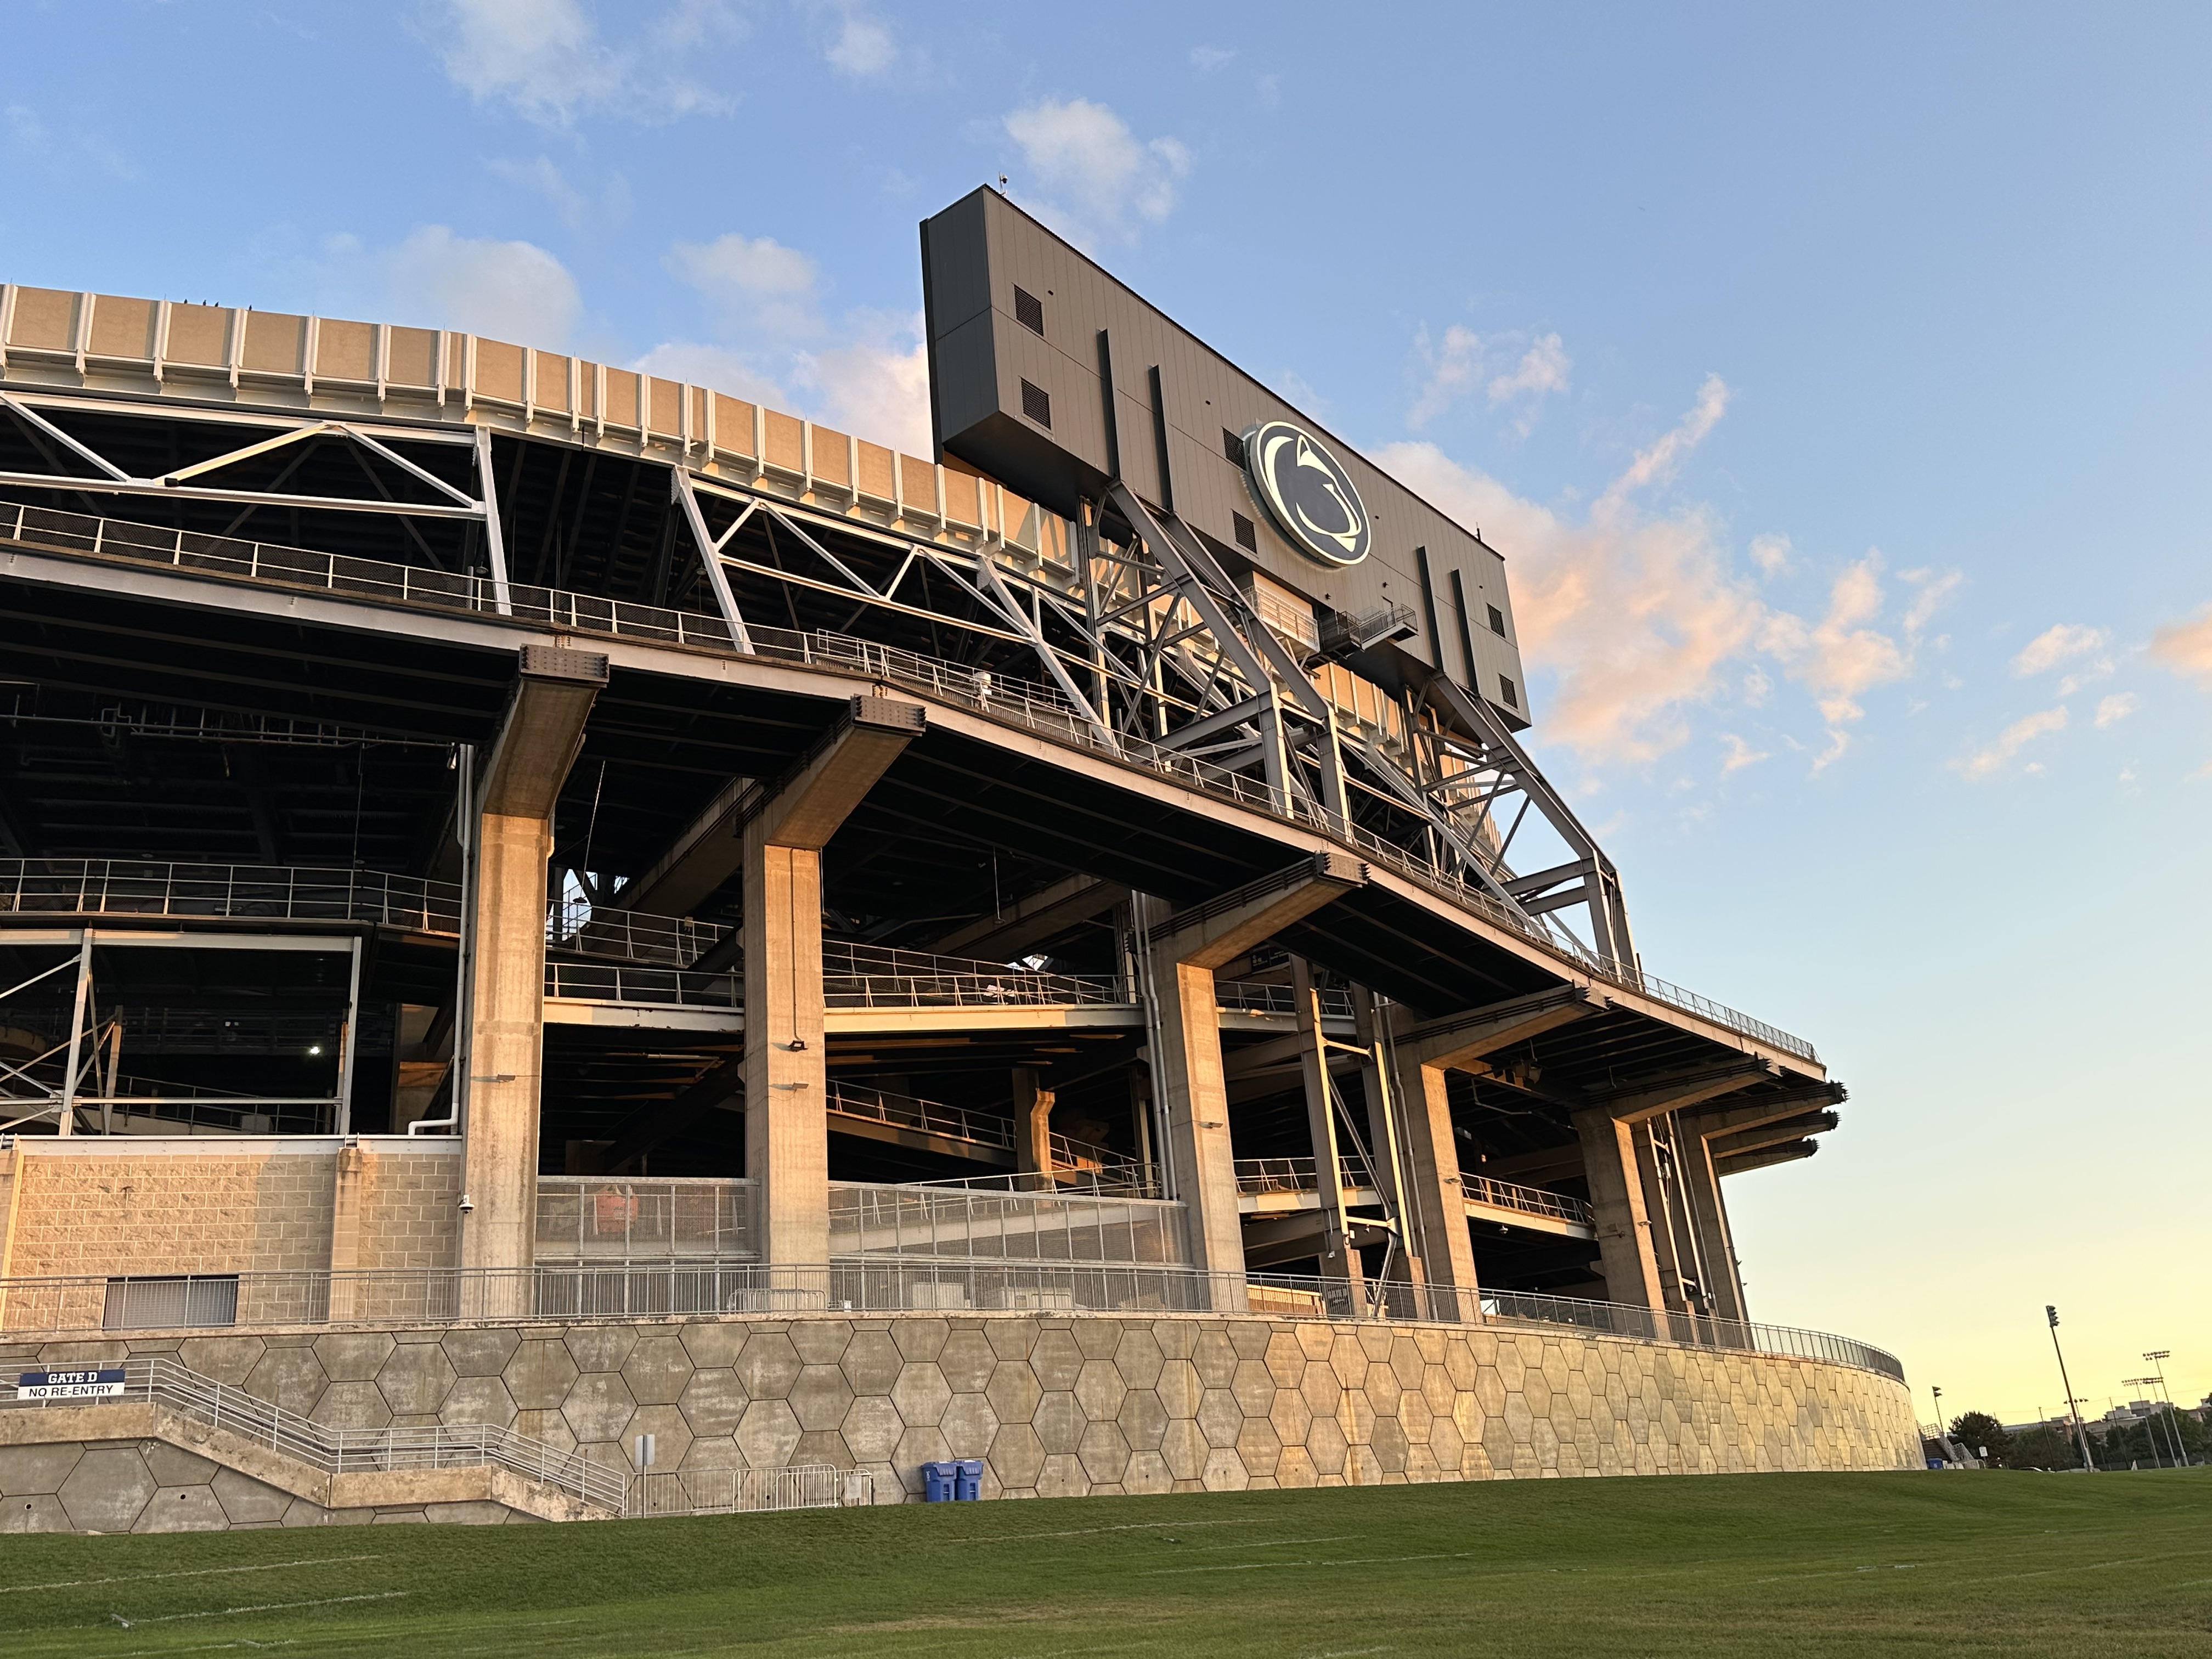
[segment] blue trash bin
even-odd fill
[[[957,1498],[961,1501],[979,1501],[981,1494],[981,1484],[984,1464],[981,1459],[958,1460],[952,1467],[957,1469]]]
[[[925,1502],[933,1503],[955,1501],[960,1464],[952,1461],[926,1462],[921,1467],[924,1486]]]

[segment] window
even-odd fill
[[[1520,707],[1516,685],[1511,678],[1501,675],[1500,684],[1504,701],[1508,707],[1517,710]]]
[[[1487,608],[1488,623],[1492,631],[1501,638],[1507,636],[1504,617],[1499,608],[1490,605]]]
[[[1045,335],[1044,313],[1041,300],[1018,286],[1014,289],[1015,312],[1017,321],[1042,337]]]
[[[1050,398],[1046,392],[1024,379],[1020,381],[1022,411],[1025,417],[1048,429],[1052,426]]]
[[[1231,513],[1235,538],[1238,545],[1249,551],[1257,552],[1255,526],[1253,521],[1240,514]]]
[[[1243,470],[1247,465],[1246,451],[1243,439],[1237,434],[1224,428],[1222,432],[1223,446],[1225,457],[1231,464]]]

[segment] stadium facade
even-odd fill
[[[1844,1097],[1808,1042],[1644,971],[1617,869],[1520,743],[1534,719],[1504,557],[988,189],[921,227],[935,456],[920,459],[704,388],[463,333],[8,285],[0,306],[0,1344],[13,1370],[122,1371],[125,1395],[0,1413],[0,1512],[21,1527],[608,1511],[663,1475],[834,1466],[905,1497],[931,1458],[981,1458],[987,1494],[1609,1471],[1910,1466],[1917,1443],[1898,1364],[1862,1343],[1750,1322],[1725,1200],[1730,1177],[1812,1154]],[[302,1439],[273,1463],[209,1419],[216,1383]],[[191,1450],[193,1480],[82,1463],[115,1434]]]

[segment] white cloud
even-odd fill
[[[1901,579],[1916,589],[1915,596],[1904,617],[1904,628],[1908,640],[1917,640],[1936,613],[1963,584],[1964,574],[1958,571],[1938,572],[1926,567],[1899,572]]]
[[[1579,524],[1515,495],[1495,479],[1453,462],[1431,443],[1384,446],[1375,457],[1381,465],[1461,522],[1480,530],[1511,559],[1520,642],[1527,660],[1557,676],[1543,730],[1590,759],[1649,761],[1686,739],[1684,706],[1712,698],[1720,691],[1720,670],[1753,643],[1766,615],[1763,607],[1729,566],[1712,515],[1694,506],[1656,517],[1638,511],[1632,497],[1641,484],[1662,476],[1709,431],[1725,403],[1725,386],[1710,378],[1684,422],[1635,458]]]
[[[88,173],[97,172],[120,181],[134,181],[141,176],[139,169],[126,155],[104,138],[80,129],[58,137],[35,109],[23,104],[11,103],[5,107],[6,150],[12,161],[36,167],[52,177],[81,184]]]
[[[815,313],[817,268],[811,258],[766,237],[750,238],[732,232],[705,244],[677,243],[665,261],[671,272],[698,291],[715,311],[726,332],[787,337],[808,334],[819,325]]]
[[[519,343],[552,349],[565,344],[583,309],[575,281],[556,257],[533,243],[459,237],[443,224],[419,227],[395,247],[372,250],[350,235],[331,239],[317,280],[337,301],[330,310],[471,332]]]
[[[1724,776],[1771,757],[1771,751],[1754,750],[1740,735],[1734,733],[1722,733],[1721,739],[1726,750],[1721,771]]]
[[[1459,324],[1448,326],[1440,346],[1433,345],[1425,328],[1416,337],[1415,348],[1428,367],[1428,375],[1406,419],[1408,428],[1419,430],[1480,381],[1483,368],[1483,348],[1480,337]]]
[[[2138,706],[2138,699],[2133,693],[2118,693],[2105,696],[2099,702],[2094,716],[2094,726],[2100,729],[2108,728],[2133,713]]]
[[[2195,681],[2206,689],[2212,690],[2212,605],[2207,605],[2187,621],[2157,629],[2150,647],[2150,654],[2172,672]]]
[[[833,325],[823,313],[818,267],[808,255],[769,239],[730,233],[704,244],[678,243],[665,262],[672,272],[698,291],[709,307],[720,338],[709,343],[671,341],[654,347],[635,365],[663,375],[708,385],[913,453],[931,453],[927,348],[920,314],[855,311]]]
[[[1914,593],[1901,635],[1879,624],[1887,603],[1881,556],[1873,550],[1832,577],[1823,613],[1811,620],[1768,605],[1733,561],[1712,512],[1696,503],[1655,512],[1641,504],[1641,492],[1670,477],[1724,415],[1729,394],[1725,383],[1709,375],[1681,421],[1636,454],[1598,495],[1581,522],[1519,497],[1486,474],[1457,465],[1430,442],[1386,445],[1375,459],[1410,486],[1504,550],[1511,563],[1521,641],[1529,668],[1555,676],[1541,729],[1590,762],[1648,763],[1687,739],[1692,708],[1735,699],[1747,708],[1765,704],[1775,684],[1767,665],[1807,688],[1826,730],[1813,769],[1832,766],[1849,750],[1867,692],[1911,672],[1920,627],[1957,580],[1922,570],[1906,574]],[[1794,553],[1784,536],[1755,538],[1750,557],[1769,575],[1784,568]],[[1726,772],[1771,757],[1731,733],[1721,733]]]
[[[728,109],[731,100],[691,77],[689,70],[699,50],[740,32],[735,15],[721,0],[681,0],[641,32],[635,45],[619,48],[607,45],[581,0],[446,0],[436,33],[447,75],[480,102],[503,100],[527,118],[547,126],[566,126],[584,112],[607,107],[648,122]]]
[[[1132,220],[1156,223],[1164,220],[1175,206],[1177,183],[1191,171],[1188,149],[1173,137],[1140,142],[1120,117],[1105,106],[1079,98],[1061,102],[1042,100],[1006,115],[1003,128],[1022,151],[1027,178],[1034,179],[1048,196],[1030,205],[1079,243],[1132,234]]]
[[[1211,72],[1224,66],[1238,56],[1237,51],[1202,45],[1192,48],[1188,56],[1192,66],[1202,73]]]
[[[1970,781],[1980,781],[2000,772],[2025,746],[2041,735],[2065,729],[2069,722],[2069,712],[2063,705],[2021,718],[2006,728],[1991,745],[1969,757],[1952,763],[1952,768]],[[2027,769],[2040,771],[2039,764]]]
[[[1828,746],[1813,763],[1816,772],[1842,758],[1852,739],[1847,728],[1864,717],[1859,698],[1872,687],[1901,678],[1910,671],[1910,659],[1893,637],[1863,625],[1879,616],[1885,599],[1881,581],[1882,562],[1879,550],[1871,550],[1833,579],[1826,615],[1811,627],[1786,612],[1771,616],[1761,643],[1789,665],[1788,672],[1812,691],[1826,730]]]
[[[1416,336],[1415,349],[1428,373],[1407,418],[1407,428],[1418,431],[1461,398],[1484,383],[1489,349],[1480,337],[1461,325],[1448,325],[1440,344],[1433,342],[1425,327]],[[1534,428],[1536,408],[1546,395],[1567,391],[1571,364],[1557,331],[1539,337],[1512,367],[1489,377],[1485,389],[1492,406],[1518,399],[1527,400],[1514,424],[1523,437]]]
[[[544,197],[553,207],[564,226],[574,232],[584,229],[590,202],[586,197],[570,185],[559,167],[543,154],[529,163],[495,159],[488,165],[495,174]]]
[[[824,57],[833,69],[857,79],[874,78],[888,72],[896,59],[896,46],[888,27],[853,9],[845,9],[841,18],[838,33],[825,50]]]
[[[1555,332],[1539,337],[1512,371],[1492,378],[1486,390],[1492,405],[1524,394],[1540,395],[1567,391],[1571,362],[1564,349],[1560,335]]]
[[[2027,644],[2013,659],[2014,673],[2023,678],[2040,673],[2071,659],[2099,650],[2105,645],[2107,637],[2103,630],[2084,625],[2062,623],[2052,626]]]

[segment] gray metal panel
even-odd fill
[[[945,293],[933,285],[928,329],[936,351],[945,448],[1057,511],[1073,515],[1078,497],[1110,477],[1096,341],[1102,328],[1110,337],[1122,477],[1145,500],[1162,501],[1148,370],[1159,368],[1166,407],[1175,512],[1224,549],[1237,550],[1236,516],[1256,526],[1257,554],[1237,556],[1307,599],[1350,613],[1395,604],[1421,610],[1416,546],[1430,550],[1446,671],[1457,678],[1465,672],[1448,573],[1459,569],[1468,592],[1478,691],[1516,726],[1526,721],[1528,699],[1516,645],[1490,632],[1484,607],[1492,603],[1511,618],[1504,560],[1468,531],[1367,461],[1352,447],[1183,329],[996,192],[985,187],[947,209],[927,223],[933,268],[955,281]],[[1328,441],[1361,492],[1374,522],[1374,551],[1356,568],[1325,567],[1290,546],[1253,498],[1243,471],[1225,459],[1221,435],[1270,418],[1291,418]],[[1029,441],[1009,441],[1010,425],[1047,437],[1021,416],[1020,380],[1027,378],[1053,397],[1052,460]],[[1042,301],[1047,331],[1042,339],[1014,319],[1016,285]],[[992,319],[987,334],[969,322],[979,285]],[[1499,676],[1514,679],[1521,707],[1504,703]],[[1409,655],[1425,663],[1433,659],[1430,641],[1410,641]],[[995,386],[995,405],[981,406],[975,388]]]

